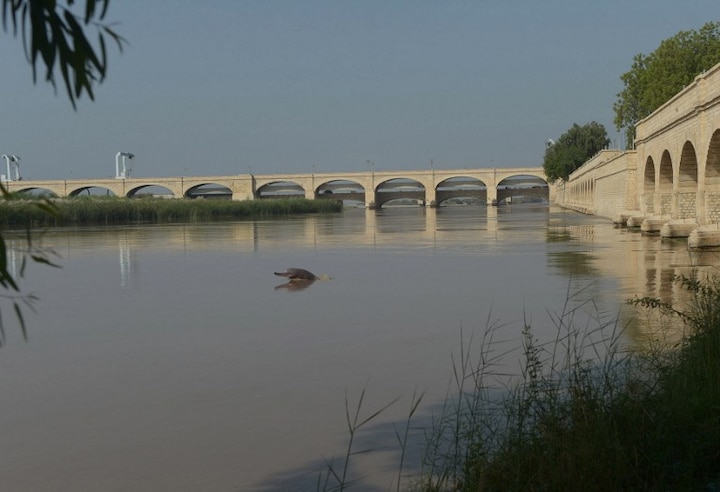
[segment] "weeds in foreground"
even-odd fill
[[[354,455],[372,452],[372,449],[355,450],[354,443],[357,433],[365,426],[376,418],[385,410],[395,403],[398,399],[392,401],[365,417],[361,417],[362,406],[365,395],[365,389],[363,389],[352,413],[347,393],[345,398],[346,420],[348,428],[349,437],[347,446],[342,464],[342,469],[336,469],[332,460],[326,460],[326,472],[319,475],[318,480],[318,489],[321,490],[343,491],[355,482],[348,478],[348,473],[350,461]]]
[[[500,327],[492,324],[484,332],[479,355],[472,355],[473,336],[467,343],[461,338],[460,359],[453,359],[454,385],[426,433],[426,453],[419,476],[403,485],[405,490],[429,491],[624,490],[720,490],[720,279],[713,277],[702,279],[680,276],[675,281],[692,295],[689,309],[679,310],[653,299],[628,301],[637,306],[673,313],[675,322],[688,324],[688,334],[679,345],[632,352],[622,350],[622,330],[615,320],[599,312],[591,300],[581,300],[580,293],[569,295],[561,314],[553,318],[556,329],[556,339],[544,344],[535,337],[528,322],[522,332],[522,364],[519,378],[509,383],[501,368],[509,352],[495,339]],[[317,487],[322,490],[343,490],[356,482],[346,482],[347,462],[357,430],[379,416],[382,410],[358,422],[362,396],[352,421],[350,442],[342,475],[329,472],[337,481],[336,489]],[[404,429],[408,430],[422,398],[414,398]],[[398,438],[402,457],[408,440]],[[398,474],[397,490],[401,490],[402,473]]]

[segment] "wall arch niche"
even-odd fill
[[[681,219],[697,217],[698,167],[695,149],[691,142],[686,141],[682,149],[678,170],[677,217]]]
[[[660,215],[668,216],[672,214],[673,175],[672,162],[669,151],[665,150],[662,155],[659,170],[658,185],[659,199],[659,211]]]
[[[646,213],[654,214],[654,203],[656,184],[656,174],[654,161],[650,155],[646,161],[645,165],[643,183],[643,193],[644,209]]]
[[[708,153],[706,157],[705,176],[705,195],[706,221],[712,223],[716,223],[720,222],[720,129],[714,131],[709,144]]]

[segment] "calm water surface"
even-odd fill
[[[366,429],[361,443],[379,450],[353,469],[353,478],[366,476],[357,490],[389,490],[398,468],[391,423],[404,420],[413,392],[427,391],[421,413],[428,417],[447,392],[452,374],[451,354],[459,354],[462,338],[499,324],[498,338],[517,346],[525,318],[541,340],[554,337],[553,314],[560,312],[569,292],[594,301],[594,314],[630,321],[622,300],[639,294],[673,299],[672,274],[688,272],[691,266],[720,264],[715,253],[690,256],[683,241],[665,241],[615,228],[606,220],[549,207],[515,206],[503,208],[465,207],[431,210],[399,208],[378,211],[346,210],[343,214],[268,221],[52,230],[43,241],[57,251],[62,269],[30,266],[24,284],[41,298],[36,313],[28,314],[29,341],[25,343],[5,312],[7,346],[0,350],[0,437],[0,474],[5,491],[156,491],[313,490],[324,460],[343,454],[346,436],[345,397],[353,404],[364,389],[368,414],[396,397],[402,398]],[[296,266],[333,277],[301,289],[289,289],[272,272]],[[629,344],[641,343],[643,325],[630,322],[625,336]],[[517,354],[508,357],[510,367],[518,360]]]

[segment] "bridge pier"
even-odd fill
[[[487,205],[492,206],[497,206],[497,200],[498,196],[497,189],[495,186],[488,186],[487,189]]]
[[[365,189],[365,200],[366,208],[370,209],[374,209],[377,208],[376,205],[376,193],[374,189]]]
[[[254,198],[252,193],[242,192],[233,192],[232,195],[231,199],[234,201],[253,200]]]
[[[433,187],[429,187],[431,188],[426,187],[425,192],[425,201],[424,203],[426,207],[434,208],[437,207],[437,190]]]

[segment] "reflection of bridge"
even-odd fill
[[[251,175],[148,178],[108,178],[73,180],[37,180],[9,181],[5,183],[10,192],[40,192],[62,197],[76,196],[85,192],[103,190],[108,194],[126,197],[138,196],[156,188],[165,188],[163,194],[177,198],[187,197],[210,196],[206,191],[211,189],[217,195],[239,200],[300,196],[310,199],[330,198],[363,202],[369,208],[379,207],[392,200],[413,200],[426,206],[437,206],[449,199],[470,198],[489,204],[495,204],[512,196],[526,196],[550,200],[554,187],[548,185],[542,167],[525,168],[453,170],[388,171],[259,175]]]

